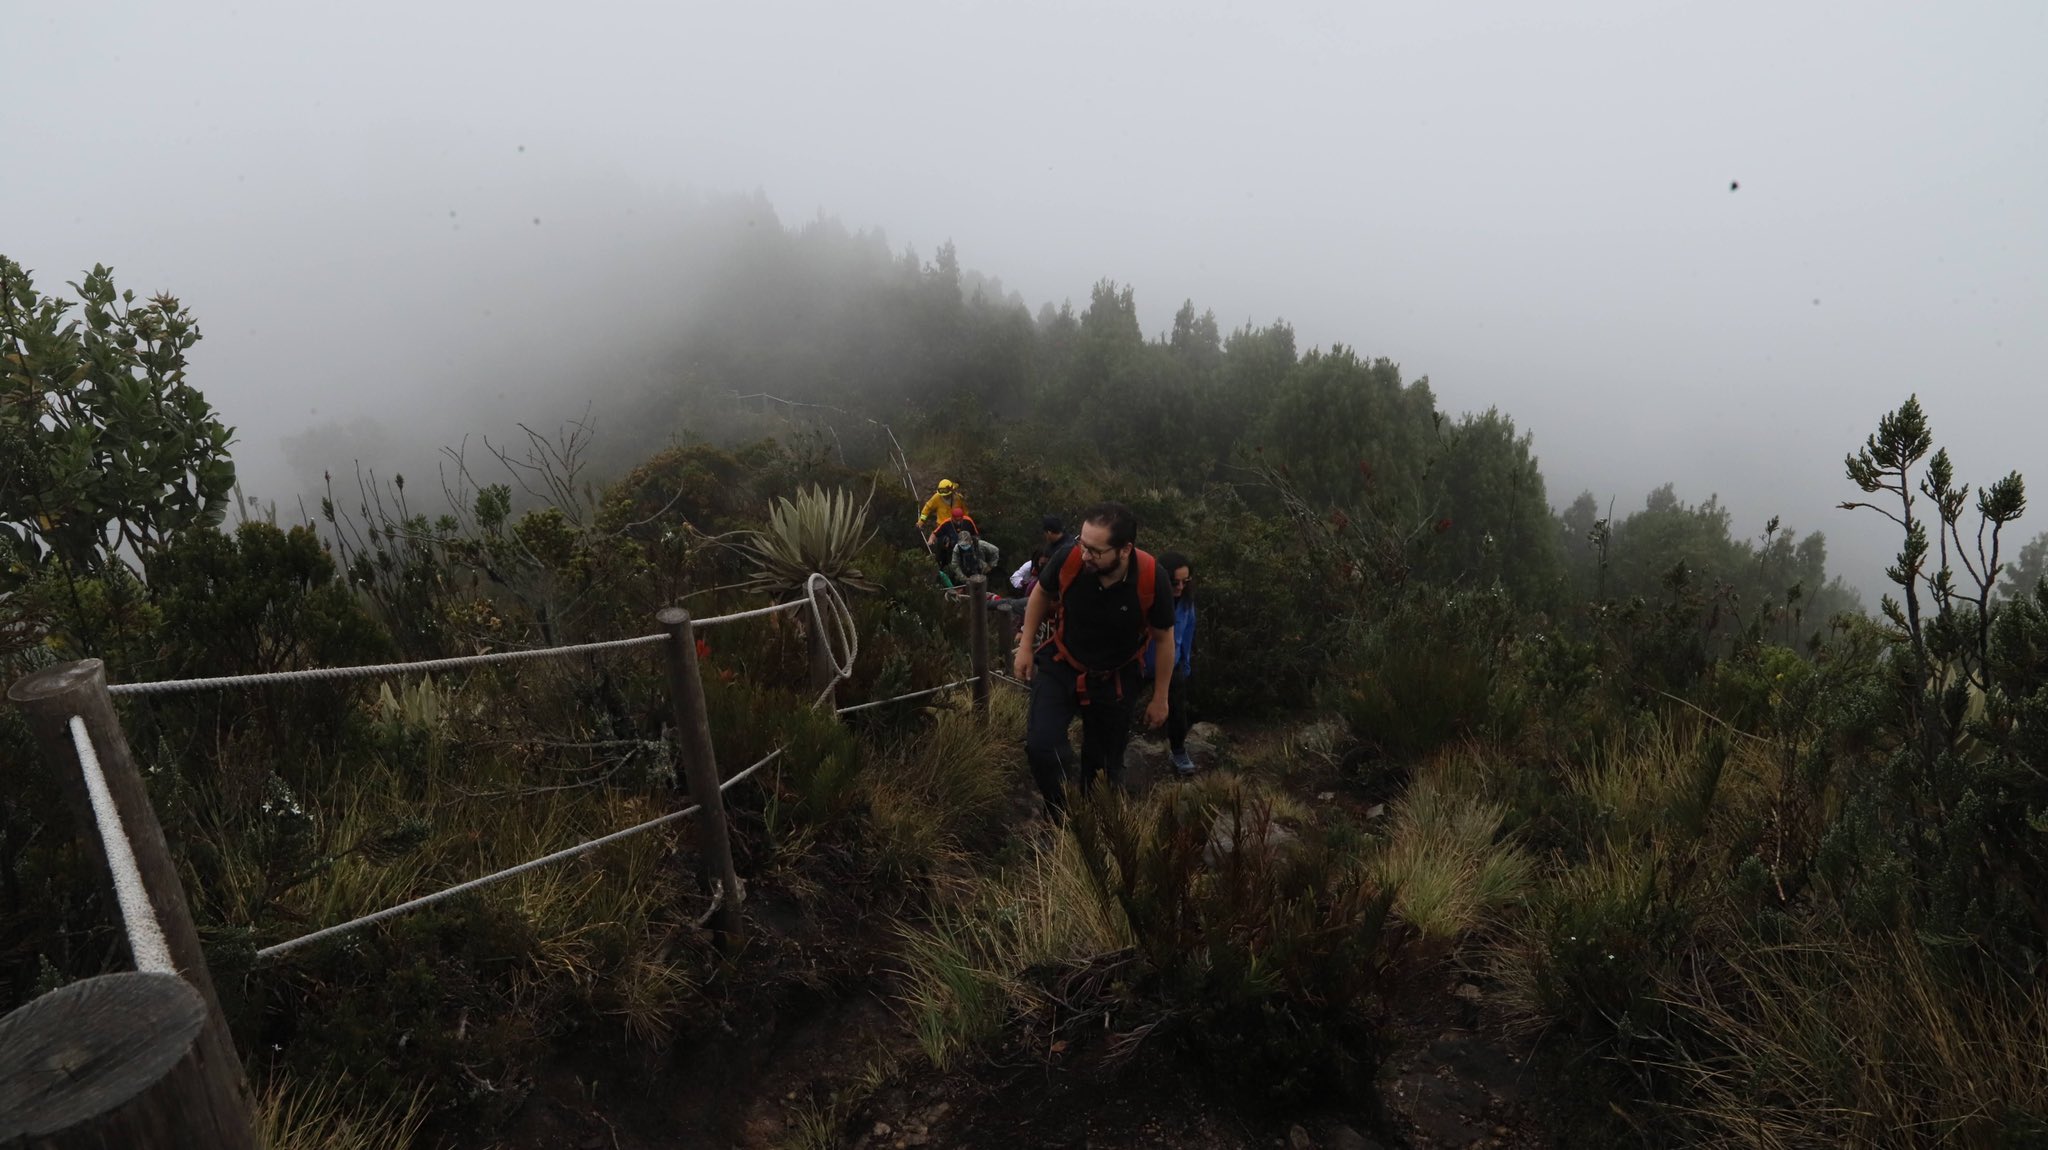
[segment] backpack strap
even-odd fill
[[[1089,706],[1089,680],[1093,675],[1110,674],[1119,700],[1122,696],[1122,676],[1114,673],[1141,659],[1150,645],[1151,638],[1148,618],[1156,598],[1157,563],[1153,555],[1133,547],[1133,559],[1140,613],[1137,645],[1130,655],[1115,667],[1103,670],[1090,670],[1075,657],[1065,643],[1064,628],[1066,620],[1065,595],[1082,572],[1082,551],[1077,541],[1070,549],[1059,571],[1054,594],[1055,619],[1051,637],[1044,646],[1053,647],[1053,659],[1064,664],[1076,671],[1076,695],[1080,705]]]
[[[1083,570],[1083,552],[1077,541],[1069,547],[1067,555],[1060,568],[1056,585],[1058,592],[1056,599],[1063,614],[1064,606],[1064,596],[1067,589]]]
[[[1156,598],[1157,564],[1154,556],[1140,549],[1133,548],[1133,557],[1136,567],[1137,590],[1141,611],[1141,631],[1149,638],[1149,623],[1145,622],[1149,617]]]

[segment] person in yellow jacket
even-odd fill
[[[937,485],[937,490],[924,505],[917,523],[917,528],[939,569],[943,572],[950,558],[950,546],[936,546],[935,541],[941,529],[950,523],[955,513],[965,514],[966,504],[960,486],[950,479],[941,479]],[[932,529],[927,532],[926,521],[932,521]]]
[[[917,528],[929,544],[932,535],[925,525],[930,520],[934,529],[950,520],[954,509],[965,511],[967,506],[960,486],[950,479],[940,479],[936,491],[924,505],[917,523]]]

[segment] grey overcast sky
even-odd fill
[[[52,289],[100,261],[128,288],[177,291],[205,327],[195,378],[242,433],[238,457],[252,489],[282,495],[310,460],[285,457],[288,436],[362,417],[444,433],[518,416],[527,397],[628,367],[578,356],[591,330],[645,331],[665,314],[649,255],[674,238],[692,197],[760,190],[787,222],[824,212],[928,253],[944,239],[1031,304],[1085,296],[1100,276],[1132,283],[1151,332],[1187,297],[1232,325],[1287,318],[1305,346],[1343,342],[1427,376],[1450,411],[1501,407],[1535,435],[1554,505],[1588,487],[1624,511],[1667,479],[1688,502],[1718,492],[1750,535],[1772,514],[1829,535],[1836,567],[1872,595],[1893,541],[1833,504],[1850,495],[1840,464],[1884,412],[1917,390],[1966,479],[2021,471],[2048,487],[2048,3],[1200,3],[657,3],[45,4],[0,0],[0,246]]]

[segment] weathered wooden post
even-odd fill
[[[968,577],[967,583],[970,606],[970,650],[973,675],[973,703],[976,713],[985,718],[989,715],[991,681],[987,614],[988,610],[985,575],[977,574]]]
[[[257,1150],[240,1063],[216,1061],[218,1051],[204,1038],[210,1027],[208,1006],[194,986],[176,975],[160,972],[123,972],[76,981],[42,996],[0,1019],[0,1146],[61,1150],[103,1150],[108,1147],[173,1147],[197,1150]]]
[[[1018,616],[1011,610],[998,609],[995,613],[997,621],[991,654],[993,672],[1008,666],[1008,660],[1014,655],[1017,637]]]
[[[813,610],[808,613],[807,623],[809,650],[810,688],[813,699],[824,698],[823,706],[829,715],[836,707],[837,670],[832,653],[822,606],[814,602]]]
[[[658,612],[657,619],[669,636],[665,646],[677,746],[691,799],[698,807],[700,874],[705,889],[719,892],[713,927],[728,951],[737,950],[744,941],[744,927],[740,904],[742,897],[731,853],[723,799],[698,664],[691,616],[685,608],[669,607]]]
[[[116,880],[100,834],[70,726],[73,715],[82,718],[170,957],[179,974],[194,988],[205,1008],[206,1023],[198,1038],[204,1062],[230,1077],[246,1116],[253,1109],[252,1097],[219,1001],[174,861],[108,693],[104,665],[98,658],[51,666],[18,680],[8,690],[8,699],[22,707],[48,767],[55,774],[74,813],[77,830],[111,886]]]

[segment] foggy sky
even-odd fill
[[[1624,512],[1667,479],[1689,503],[1718,492],[1751,537],[1771,514],[1829,535],[1832,566],[1873,599],[1894,542],[1873,516],[1844,513],[1841,458],[1915,390],[1968,481],[2024,471],[2048,504],[2048,5],[1523,3],[1445,6],[1332,4],[657,4],[49,5],[0,0],[0,246],[52,290],[102,261],[126,288],[176,291],[202,322],[193,379],[241,432],[236,455],[249,490],[283,498],[318,461],[298,433],[363,419],[433,440],[496,427],[596,382],[655,378],[662,325],[688,302],[689,215],[710,197],[758,190],[787,223],[826,213],[929,254],[941,241],[1037,305],[1077,300],[1102,276],[1133,284],[1149,334],[1187,297],[1229,326],[1288,319],[1304,347],[1342,342],[1426,376],[1450,412],[1500,407],[1533,434],[1555,506],[1588,488]],[[2020,540],[2048,527],[2047,510],[2020,522]]]

